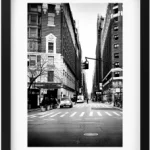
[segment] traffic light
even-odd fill
[[[89,69],[89,62],[87,60],[83,63],[82,64],[82,69]]]

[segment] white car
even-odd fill
[[[69,106],[71,109],[73,107],[73,103],[70,98],[66,97],[62,98],[61,99],[60,104],[60,108],[68,106],[67,107]]]
[[[83,103],[84,101],[84,96],[83,95],[79,95],[77,98],[77,102],[79,102]]]

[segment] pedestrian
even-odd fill
[[[88,100],[89,100],[87,97],[87,103],[88,105]]]

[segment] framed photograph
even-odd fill
[[[139,0],[125,1],[95,1],[57,1],[39,0],[35,1],[29,0],[18,0],[6,1],[2,0],[2,20],[1,40],[2,49],[1,53],[2,67],[2,83],[2,97],[1,106],[2,112],[1,123],[1,146],[2,150],[27,150],[31,148],[35,150],[52,149],[75,149],[73,148],[84,149],[89,148],[94,149],[99,148],[102,150],[106,149],[119,150],[145,150],[149,149],[149,99],[148,95],[149,91],[148,81],[149,81],[148,63],[149,58],[148,35],[148,20],[149,16],[147,10],[148,4]]]

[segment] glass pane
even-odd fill
[[[52,42],[48,42],[48,52],[51,53],[53,52],[53,43]]]
[[[35,28],[30,28],[30,37],[37,37],[37,29]]]
[[[37,23],[37,15],[33,15],[32,13],[31,18],[31,23],[35,23],[33,24]]]
[[[30,65],[31,67],[36,65],[36,56],[31,55],[30,58]]]

